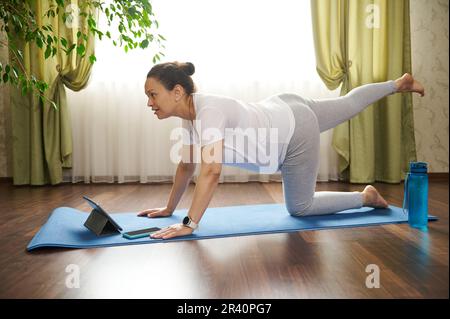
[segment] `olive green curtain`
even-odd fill
[[[13,90],[11,95],[13,150],[13,180],[15,185],[22,185],[29,184],[34,185],[57,184],[62,182],[63,168],[70,168],[72,164],[72,136],[69,112],[66,101],[65,86],[76,91],[80,90],[86,86],[91,70],[89,56],[94,53],[94,36],[89,33],[85,57],[78,56],[75,49],[68,55],[61,49],[55,56],[45,59],[43,50],[32,44],[22,43],[18,45],[23,49],[24,61],[24,66],[27,72],[48,83],[49,87],[45,94],[47,98],[54,101],[57,105],[57,110],[46,100],[42,104],[36,96],[29,94],[24,96],[17,90]],[[43,15],[49,9],[49,1],[28,1],[34,11],[38,25],[51,24],[55,35],[66,38],[69,43],[77,43],[77,32],[83,30],[87,34],[87,24],[84,18],[80,16],[79,23],[65,24],[62,19],[63,10],[55,17],[49,19]],[[72,8],[82,1],[70,1]]]
[[[341,95],[345,95],[351,89],[368,83],[379,82],[396,79],[406,72],[411,73],[411,61],[409,0],[311,0],[311,7],[317,72],[323,81],[330,90],[335,89],[341,85]],[[391,95],[370,106],[352,119],[334,128],[332,145],[339,155],[339,167],[340,179],[354,183],[371,183],[375,181],[391,183],[400,183],[408,169],[408,162],[416,160],[412,99],[411,93]]]

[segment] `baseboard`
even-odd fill
[[[428,175],[429,181],[438,182],[449,182],[449,173],[447,172],[437,173],[437,172],[435,173],[431,172],[433,173],[428,173]]]
[[[11,177],[0,177],[0,183],[3,184],[3,183],[12,184],[13,182],[13,178]]]
[[[432,172],[427,174],[430,182],[449,182],[449,172],[445,172],[437,173]],[[11,177],[0,177],[0,184],[12,184],[13,182],[13,178]],[[142,184],[138,182],[130,183],[129,182],[125,184]],[[94,183],[97,184],[102,184],[100,183]]]

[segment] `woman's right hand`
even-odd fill
[[[163,207],[159,208],[156,208],[144,210],[140,212],[139,212],[137,216],[142,217],[147,217],[151,218],[156,217],[168,217],[172,215],[173,214],[173,210],[168,209],[167,207]]]

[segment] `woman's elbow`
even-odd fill
[[[194,172],[196,168],[196,163],[185,163],[181,161],[180,161],[179,165],[181,169],[186,170],[184,171]]]
[[[208,165],[202,164],[201,173],[203,173],[205,175],[218,178],[221,175],[222,165],[221,163],[214,163],[210,164],[206,164]]]

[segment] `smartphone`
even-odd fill
[[[143,229],[129,232],[123,233],[123,237],[129,239],[135,239],[144,237],[148,237],[150,234],[159,230],[161,229],[157,227],[153,227],[151,228]]]

